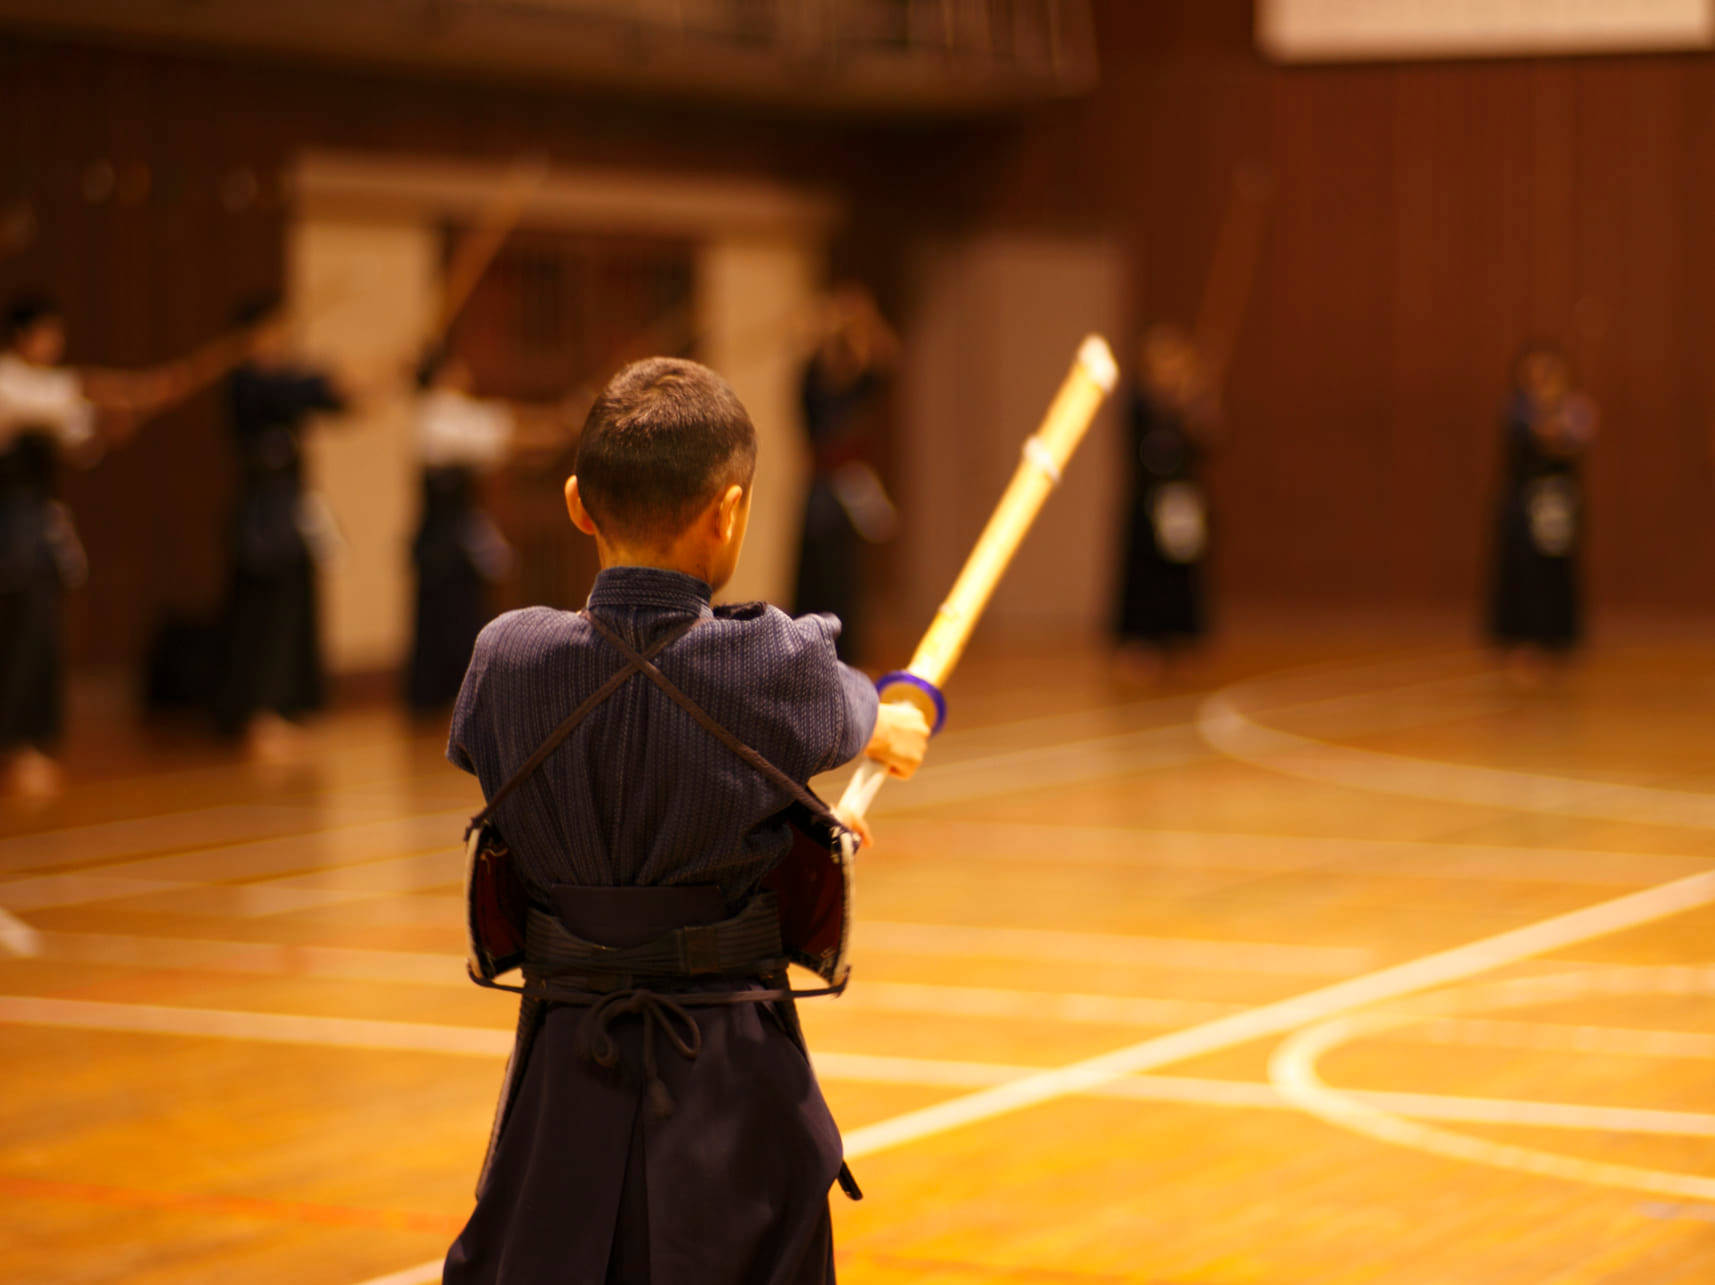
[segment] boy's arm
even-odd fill
[[[902,779],[911,777],[924,756],[929,735],[927,720],[916,707],[902,704],[881,704],[872,680],[856,668],[832,658],[832,637],[826,642],[843,708],[839,735],[833,752],[817,768],[826,771],[850,761],[862,753],[886,765],[892,774]]]
[[[923,758],[930,732],[924,716],[915,707],[880,703],[874,684],[860,671],[838,660],[834,644],[840,623],[829,615],[810,615],[791,621],[803,643],[798,655],[817,675],[810,690],[827,693],[809,706],[797,705],[796,730],[801,746],[812,751],[810,774],[832,770],[864,753],[887,766],[895,776],[910,777]],[[839,819],[868,843],[873,839],[860,818],[841,815]],[[812,715],[812,708],[827,712]]]
[[[486,627],[478,638],[455,704],[450,726],[446,757],[456,767],[473,775],[479,775],[472,749],[479,749],[475,742],[485,721],[478,718],[478,709],[489,657],[489,631]]]

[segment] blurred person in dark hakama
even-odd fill
[[[1575,388],[1569,360],[1559,346],[1536,343],[1524,349],[1515,366],[1515,388],[1506,416],[1503,488],[1496,529],[1495,560],[1488,622],[1490,637],[1506,651],[1513,676],[1528,685],[1540,679],[1543,660],[1566,657],[1583,638],[1583,611],[1579,575],[1585,523],[1583,459],[1597,432],[1598,412],[1593,400]]]
[[[1127,431],[1129,496],[1124,519],[1122,575],[1115,620],[1119,667],[1123,675],[1138,679],[1157,677],[1171,657],[1199,641],[1207,630],[1206,575],[1210,519],[1202,479],[1203,463],[1220,427],[1219,396],[1195,343],[1178,327],[1164,324],[1151,327],[1142,343],[1139,387],[1132,398]]]
[[[319,416],[344,412],[352,399],[343,378],[304,359],[296,350],[291,324],[275,298],[253,300],[239,313],[240,324],[256,329],[248,359],[233,371],[228,382],[228,405],[238,465],[238,494],[231,531],[231,570],[223,621],[225,662],[214,696],[216,724],[224,734],[244,737],[252,756],[267,759],[288,755],[297,735],[294,722],[323,703],[318,609],[318,565],[335,549],[338,536],[325,505],[304,488],[303,436]]]
[[[417,584],[412,650],[406,678],[406,700],[413,713],[427,714],[449,704],[456,698],[478,634],[490,617],[490,587],[507,573],[513,562],[513,550],[480,506],[479,491],[482,475],[499,466],[508,454],[514,430],[513,416],[505,403],[474,398],[469,366],[440,349],[425,357],[417,373],[418,396],[414,412],[416,447],[421,468],[422,498],[419,525],[411,549]]]
[[[21,795],[44,796],[58,791],[62,774],[54,758],[64,719],[63,596],[86,580],[88,564],[68,509],[57,499],[56,474],[62,460],[88,467],[99,460],[105,443],[125,440],[142,416],[171,398],[172,382],[165,374],[75,370],[62,367],[67,331],[58,307],[46,297],[20,297],[11,302],[5,316],[5,349],[0,354],[0,763],[7,787]]]
[[[794,614],[829,613],[843,622],[836,644],[840,658],[849,664],[864,653],[863,545],[891,539],[898,516],[872,464],[866,458],[866,418],[897,361],[899,341],[866,288],[848,283],[828,292],[812,324],[813,349],[803,368],[800,385],[802,419],[812,455],[811,484],[806,498],[793,608]]]
[[[422,506],[411,553],[417,581],[412,651],[407,668],[406,699],[411,711],[422,716],[450,706],[457,696],[479,632],[493,615],[491,594],[516,563],[515,554],[497,525],[481,507],[481,478],[518,454],[548,456],[574,446],[570,405],[534,405],[476,396],[469,363],[437,346],[424,357],[416,373],[415,443],[422,474]]]

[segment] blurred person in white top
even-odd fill
[[[415,446],[422,473],[422,509],[412,552],[417,579],[414,635],[406,682],[406,700],[414,713],[429,714],[449,706],[457,695],[478,634],[492,616],[491,587],[511,573],[515,560],[512,548],[481,505],[481,479],[519,451],[568,449],[574,440],[560,407],[517,406],[502,399],[476,397],[470,365],[439,347],[424,357],[416,373]]]
[[[67,508],[57,500],[57,470],[62,459],[85,467],[97,462],[105,445],[127,438],[142,414],[165,403],[171,396],[171,379],[163,374],[73,370],[62,366],[68,336],[58,307],[44,296],[15,297],[5,313],[4,351],[0,353],[0,761],[8,788],[25,795],[49,795],[60,787],[60,770],[52,756],[63,731],[64,685],[62,602],[65,591],[84,582],[88,565]]]

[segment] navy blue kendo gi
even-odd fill
[[[834,1279],[827,1193],[841,1165],[840,1138],[788,1019],[768,1003],[682,1008],[658,1027],[659,1059],[643,1047],[650,1027],[642,1014],[619,1018],[600,1034],[619,1051],[612,1069],[591,1064],[584,1007],[548,1003],[514,1073],[473,1215],[447,1256],[446,1282],[651,1282],[661,1285],[805,1285]],[[552,911],[570,889],[678,889],[713,906],[715,917],[739,911],[791,846],[790,794],[743,761],[651,682],[636,674],[591,714],[493,816],[533,905]],[[867,678],[836,659],[837,620],[823,615],[794,619],[763,603],[712,609],[708,585],[672,570],[621,566],[600,573],[586,608],[639,651],[673,630],[692,626],[653,658],[664,674],[724,727],[798,782],[858,756],[874,731],[878,698]],[[482,631],[455,710],[447,756],[493,795],[574,708],[625,663],[581,614],[536,608],[503,615]],[[653,1111],[639,1068],[646,1058],[671,1097],[671,1113]]]

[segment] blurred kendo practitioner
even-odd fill
[[[120,442],[133,430],[139,416],[170,398],[170,381],[158,374],[105,371],[80,372],[60,367],[66,345],[66,327],[57,306],[43,296],[14,299],[5,313],[4,353],[0,353],[0,755],[10,789],[38,796],[56,791],[61,773],[52,756],[62,733],[64,698],[62,599],[66,590],[83,584],[88,565],[68,510],[56,498],[56,472],[61,459],[84,467],[97,463],[106,444]]]
[[[413,712],[424,715],[450,705],[457,696],[479,632],[492,616],[491,592],[516,563],[513,550],[480,503],[481,478],[513,455],[529,452],[546,454],[566,450],[574,443],[568,407],[525,405],[475,396],[472,370],[461,358],[436,345],[425,355],[416,372],[415,445],[421,469],[422,497],[420,520],[411,550],[417,583],[412,652],[407,668],[406,699]]]
[[[216,723],[224,734],[245,737],[251,753],[266,759],[284,751],[296,736],[290,721],[321,706],[323,680],[319,641],[317,567],[336,549],[338,536],[325,504],[305,490],[301,438],[317,416],[345,411],[351,400],[350,380],[309,363],[297,353],[292,325],[276,297],[253,299],[240,310],[237,321],[253,333],[248,359],[232,371],[226,391],[238,467],[237,502],[231,529],[231,571],[223,620],[225,664],[214,698]]]
[[[1489,620],[1491,638],[1508,651],[1518,677],[1532,679],[1539,659],[1566,655],[1582,637],[1582,611],[1579,572],[1585,514],[1581,463],[1598,430],[1598,411],[1592,399],[1574,388],[1569,358],[1557,345],[1537,343],[1525,348],[1515,364],[1515,387],[1506,417],[1503,489],[1497,523],[1496,555]]]
[[[897,524],[896,511],[871,464],[865,459],[867,416],[897,360],[900,343],[866,288],[849,282],[830,290],[810,320],[810,351],[799,382],[802,419],[812,456],[812,473],[805,508],[794,601],[795,614],[831,613],[844,625],[836,643],[839,657],[849,663],[864,653],[862,545],[890,539]]]
[[[1202,638],[1207,628],[1205,565],[1209,542],[1209,513],[1201,478],[1204,459],[1220,430],[1219,394],[1195,344],[1179,327],[1165,324],[1152,327],[1141,342],[1140,384],[1131,401],[1127,436],[1129,496],[1124,522],[1121,584],[1115,622],[1121,669],[1141,678],[1157,672],[1172,654]]]

